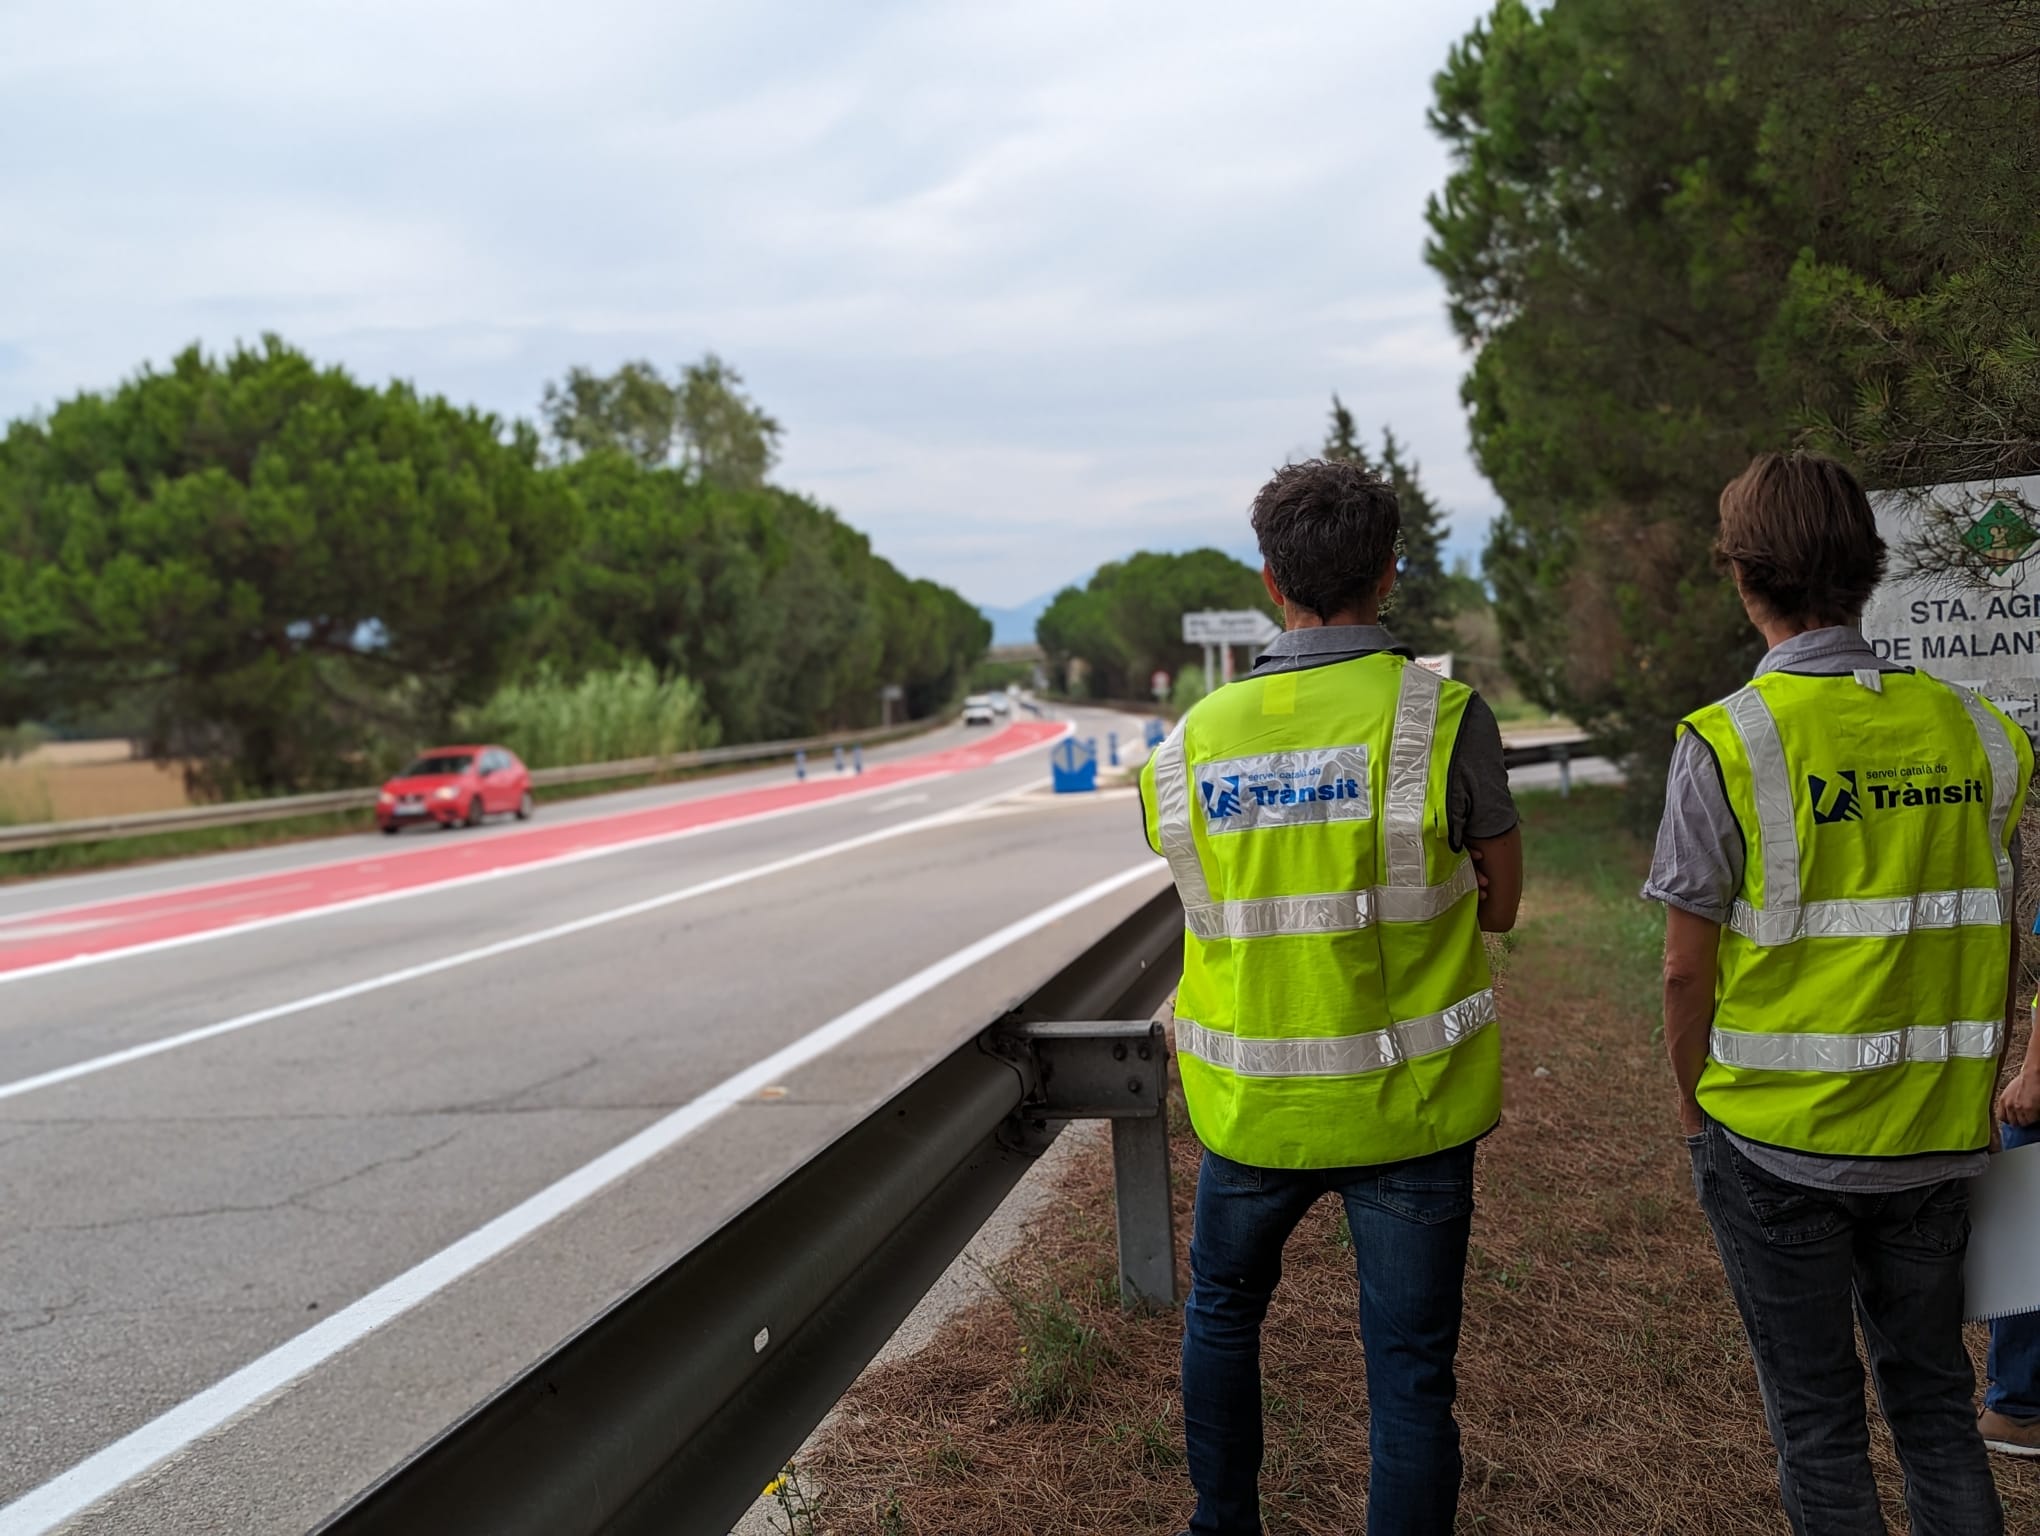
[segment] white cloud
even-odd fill
[[[115,380],[197,338],[216,348],[274,329],[373,378],[397,374],[506,414],[530,413],[547,376],[640,355],[671,364],[712,347],[737,363],[790,431],[785,478],[829,500],[896,562],[994,603],[1021,600],[1140,545],[1244,544],[1244,505],[1269,465],[1316,447],[1334,388],[1369,428],[1393,420],[1474,548],[1493,498],[1466,459],[1457,388],[1464,364],[1421,256],[1423,200],[1445,166],[1423,123],[1431,73],[1483,6],[1318,0],[1281,7],[1037,0],[1023,7],[805,2],[739,7],[602,0],[565,11],[538,0],[187,1],[174,9],[92,0],[15,0],[0,19],[0,418]]]

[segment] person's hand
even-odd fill
[[[1690,1096],[1682,1096],[1679,1105],[1678,1114],[1682,1135],[1689,1137],[1700,1134],[1705,1129],[1705,1118],[1696,1099]]]
[[[1998,1121],[2018,1126],[2030,1126],[2040,1120],[2040,1081],[2022,1071],[2008,1083],[1999,1096],[1996,1107]]]

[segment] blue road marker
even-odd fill
[[[1096,791],[1097,760],[1095,741],[1080,741],[1072,737],[1060,741],[1051,752],[1052,782],[1054,793],[1077,793]]]

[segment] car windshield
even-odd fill
[[[401,777],[415,777],[453,775],[465,772],[474,760],[469,754],[446,754],[422,756],[403,770]]]

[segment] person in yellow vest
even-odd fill
[[[1682,721],[1670,772],[1664,818],[1645,895],[1667,906],[1664,1030],[1696,1186],[1754,1357],[1787,1516],[1798,1536],[1861,1536],[1886,1530],[1872,1478],[1857,1325],[1905,1474],[1905,1495],[1915,1536],[1997,1536],[2003,1520],[1973,1408],[1974,1374],[1961,1334],[1968,1178],[1983,1171],[1992,1142],[1992,1096],[2016,996],[2012,848],[2034,761],[2026,735],[1970,690],[1880,660],[1856,626],[1886,563],[1865,493],[1839,462],[1797,452],[1761,455],[1722,492],[1717,553],[1769,648],[1750,685]]]
[[[1474,1145],[1500,1116],[1499,1049],[1483,933],[1512,927],[1522,880],[1520,842],[1493,712],[1469,689],[1420,667],[1377,621],[1395,579],[1399,513],[1393,490],[1364,465],[1315,461],[1283,468],[1258,494],[1252,511],[1268,592],[1288,626],[1247,676],[1197,703],[1151,757],[1140,778],[1149,842],[1170,864],[1188,929],[1173,1035],[1191,1121],[1205,1149],[1196,1201],[1181,1377],[1189,1472],[1198,1496],[1192,1536],[1253,1536],[1261,1530],[1257,1484],[1263,1449],[1259,1340],[1287,1236],[1322,1194],[1343,1199],[1358,1269],[1370,1415],[1369,1531],[1378,1536],[1450,1536],[1461,1478],[1454,1372],[1473,1199]]]

